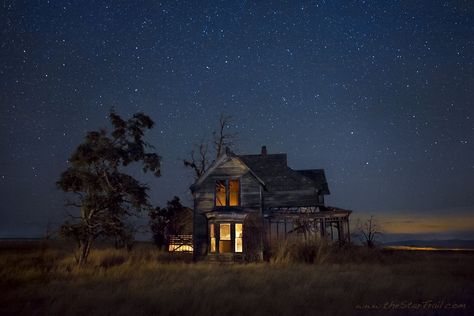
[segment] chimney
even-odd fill
[[[266,156],[267,154],[267,150],[266,146],[262,146],[261,149],[261,154],[262,156]]]

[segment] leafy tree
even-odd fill
[[[57,185],[61,190],[74,194],[75,199],[66,204],[80,209],[80,216],[73,216],[61,226],[61,232],[63,236],[73,238],[77,241],[79,253],[77,260],[80,266],[85,263],[95,240],[100,237],[109,237],[120,238],[127,234],[127,228],[126,219],[143,210],[151,208],[147,194],[148,187],[123,171],[126,167],[133,163],[141,163],[144,172],[150,171],[156,176],[160,176],[161,157],[154,153],[147,152],[152,146],[143,140],[145,131],[152,128],[154,124],[151,118],[142,113],[136,113],[129,120],[124,120],[112,110],[109,116],[113,128],[110,134],[104,129],[87,133],[84,142],[77,147],[69,160],[69,166],[61,175]]]
[[[172,200],[167,202],[167,208],[162,208],[158,207],[149,212],[150,223],[150,227],[153,234],[153,238],[156,245],[161,248],[169,244],[169,235],[191,234],[192,230],[192,209],[189,208],[182,205],[179,197],[175,196]]]

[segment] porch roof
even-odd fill
[[[299,218],[314,219],[318,218],[331,219],[336,219],[345,218],[349,217],[352,211],[334,207],[326,206],[322,206],[306,207],[278,207],[268,208],[264,210],[264,218],[291,218],[295,219]]]
[[[221,210],[219,209],[215,209],[211,211],[205,212],[204,214],[208,220],[215,221],[232,221],[230,222],[239,221],[244,221],[248,215],[250,213],[240,208],[236,209],[230,210],[225,208]]]

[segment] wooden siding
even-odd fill
[[[241,176],[241,203],[242,207],[249,208],[253,209],[254,211],[259,212],[261,207],[261,187],[260,183],[256,180],[250,172],[247,172]]]
[[[241,255],[250,260],[261,260],[264,248],[268,249],[272,244],[272,240],[281,241],[295,228],[291,220],[273,223],[263,219],[263,209],[287,207],[314,207],[324,204],[324,196],[318,196],[317,188],[306,187],[301,190],[289,190],[280,186],[278,191],[274,191],[270,186],[269,191],[265,190],[246,165],[238,159],[230,157],[226,160],[222,159],[221,164],[213,168],[194,189],[194,253],[196,260],[208,254],[208,221],[205,215],[207,212],[223,210],[220,208],[216,208],[214,204],[216,180],[240,179],[240,205],[236,207],[225,207],[224,211],[244,212],[249,215],[245,218],[243,235],[244,243],[244,251]],[[338,240],[345,240],[348,233],[348,223],[339,221],[332,229],[332,235],[336,236]],[[325,219],[321,219],[321,227],[327,228]],[[322,229],[321,233],[325,233],[327,229]],[[216,257],[218,253],[210,255]],[[210,218],[210,222],[216,220]]]
[[[214,210],[215,184],[216,180],[223,179],[237,178],[240,179],[240,205],[238,208],[245,210],[245,212],[252,213],[258,216],[261,216],[261,186],[257,179],[251,174],[248,168],[237,159],[230,159],[216,167],[200,185],[195,189],[194,196],[195,205],[194,214],[194,249],[196,258],[201,257],[207,253],[208,243],[208,223],[206,217],[202,214]],[[246,232],[253,225],[244,225],[244,236],[250,234]]]
[[[303,190],[301,191],[284,191],[264,192],[263,196],[264,202],[263,200],[264,207],[283,207],[292,206],[296,207],[303,206],[314,206],[319,204],[318,196],[316,190]]]
[[[248,168],[236,159],[230,159],[214,169],[212,173],[199,185],[195,192],[196,210],[200,213],[212,210],[214,207],[215,181],[219,179],[240,178],[240,185],[241,207],[246,208],[250,208],[256,211],[260,211],[260,185],[250,172]]]

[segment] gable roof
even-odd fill
[[[318,189],[323,194],[330,194],[325,174],[324,169],[309,169],[305,170],[296,170],[297,172],[310,179],[315,183]]]
[[[324,194],[329,194],[329,191],[323,169],[314,169],[310,172],[294,170],[287,165],[287,154],[266,154],[264,155],[238,155],[239,158],[265,182],[267,189],[271,190],[280,191],[305,190],[317,189]]]
[[[229,151],[225,151],[219,158],[213,162],[209,168],[200,176],[190,188],[192,192],[220,165],[225,162],[230,160],[231,159],[235,159],[239,161],[241,163],[247,168],[248,168],[250,173],[264,186],[265,186],[265,184],[263,180],[250,168],[240,159],[240,157],[234,154]]]
[[[231,159],[236,159],[249,169],[249,171],[267,190],[274,191],[314,190],[318,190],[321,194],[330,194],[324,171],[323,169],[295,170],[287,166],[287,154],[243,155],[237,155],[227,150],[225,151],[191,187],[192,192],[221,164]]]

